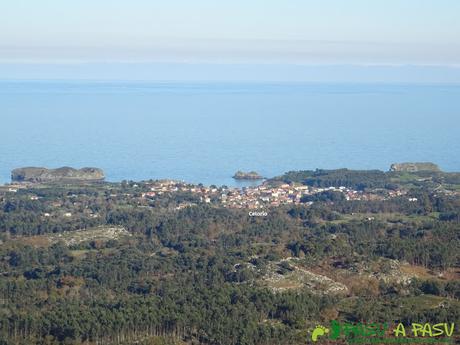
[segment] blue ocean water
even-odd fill
[[[316,84],[194,83],[102,82],[70,81],[0,81],[0,183],[9,182],[11,169],[22,166],[73,167],[93,166],[103,168],[109,181],[173,178],[198,183],[224,185],[237,185],[231,177],[236,170],[255,170],[268,178],[290,170],[324,168],[388,169],[391,163],[409,161],[433,161],[447,171],[460,171],[460,85]]]

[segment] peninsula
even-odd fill
[[[440,172],[441,170],[438,165],[435,164],[430,162],[421,162],[417,163],[396,163],[391,165],[390,171],[399,172],[416,172],[423,171]]]
[[[39,167],[27,167],[23,168],[14,169],[11,174],[12,182],[27,182],[34,183],[76,181],[103,181],[105,177],[103,170],[96,168],[88,168],[76,169],[69,167],[63,167],[55,169],[50,169]]]

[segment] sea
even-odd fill
[[[445,171],[460,171],[460,85],[321,83],[222,83],[93,81],[0,81],[0,183],[9,183],[11,170],[18,167],[34,166],[54,168],[63,166],[80,167],[98,167],[104,169],[108,181],[162,179],[167,178],[208,185],[244,186],[248,183],[235,181],[231,176],[238,170],[249,171],[254,170],[266,177],[274,177],[293,170],[349,168],[388,170],[391,164],[397,162],[435,162]]]

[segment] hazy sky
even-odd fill
[[[460,1],[456,0],[226,0],[77,0],[73,1],[53,0],[0,0],[0,59],[4,62],[79,62],[110,61],[149,62],[156,61],[169,62],[308,63],[392,64],[427,64],[460,65]]]

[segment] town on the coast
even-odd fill
[[[441,181],[452,178],[450,174],[441,172],[437,166],[431,163],[404,163],[392,165],[389,173],[378,171],[354,171],[345,169],[339,170],[324,171],[323,175],[327,177],[336,174],[340,182],[351,177],[359,181],[367,179],[373,183],[364,188],[354,184],[342,185],[336,181],[317,185],[294,179],[282,179],[284,175],[278,178],[264,179],[257,172],[244,173],[239,171],[235,174],[234,179],[261,180],[258,184],[240,188],[235,187],[195,184],[169,179],[140,181],[142,182],[126,181],[119,183],[105,182],[104,171],[96,168],[84,168],[79,170],[67,167],[55,169],[37,168],[22,168],[13,170],[11,183],[0,187],[0,196],[10,193],[25,193],[30,201],[40,200],[40,189],[49,186],[53,188],[57,186],[87,185],[100,190],[105,188],[107,200],[121,200],[131,206],[148,207],[157,207],[158,203],[168,201],[168,209],[179,210],[200,205],[205,205],[235,209],[261,210],[286,205],[300,205],[309,206],[318,201],[382,201],[394,198],[402,198],[408,202],[417,202],[418,198],[409,192],[411,187],[405,179],[410,175],[414,183],[430,186],[433,193],[457,195],[459,191],[455,188],[449,188],[449,184]],[[86,197],[81,191],[77,194],[71,193],[52,203],[55,212],[46,211],[42,216],[46,217],[56,216],[71,217],[75,214],[75,206],[79,206]],[[396,178],[400,182],[391,184],[391,179],[387,174],[396,173],[392,178]],[[89,217],[98,217],[98,213],[85,210]],[[316,172],[299,172],[310,176]],[[63,207],[69,203],[74,207]],[[374,184],[381,179],[380,184]]]
[[[404,195],[406,192],[401,190],[387,191],[378,190],[369,192],[354,190],[343,186],[322,188],[309,186],[284,183],[275,186],[268,183],[263,183],[258,186],[251,186],[240,188],[219,187],[213,186],[209,187],[200,185],[190,184],[182,181],[166,180],[162,180],[144,184],[149,190],[141,193],[141,198],[146,199],[152,199],[158,196],[175,193],[182,192],[190,193],[199,197],[200,203],[217,204],[221,206],[229,208],[250,209],[256,209],[270,207],[276,207],[289,204],[312,204],[314,201],[306,201],[307,197],[322,193],[327,191],[341,193],[346,200],[384,200],[390,198]],[[197,205],[190,202],[178,204],[177,208],[180,209]],[[414,198],[407,198],[411,201],[418,201]]]

